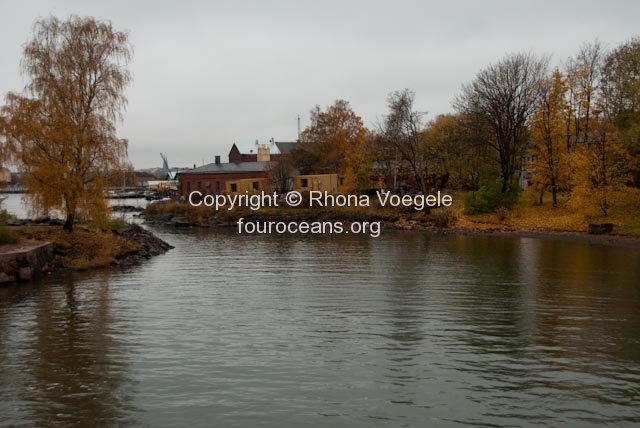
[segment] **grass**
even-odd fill
[[[55,252],[54,265],[59,268],[67,268],[77,270],[83,270],[104,267],[112,264],[116,259],[139,249],[138,245],[132,242],[107,231],[81,226],[74,227],[73,233],[69,234],[59,226],[37,226],[31,227],[25,226],[15,228],[17,233],[24,239],[30,239],[44,241],[50,241],[55,243]]]
[[[1,211],[0,209],[0,223],[5,223],[10,220],[14,220],[16,217],[12,214],[8,213],[6,209],[2,209]]]
[[[171,200],[167,201],[155,202],[148,205],[144,212],[149,215],[170,215],[173,217],[180,217],[191,223],[198,224],[206,224],[211,217],[215,215],[215,210],[204,206],[196,207],[192,206],[186,202],[180,202]]]
[[[614,201],[606,217],[591,207],[577,208],[568,203],[566,195],[561,196],[557,207],[553,207],[550,195],[545,195],[543,204],[537,205],[525,194],[511,210],[499,210],[495,213],[486,214],[461,216],[460,226],[469,228],[482,229],[497,229],[541,231],[587,232],[589,223],[614,223],[614,234],[640,236],[640,201],[630,200],[629,199]]]
[[[127,224],[125,220],[120,218],[114,218],[116,219],[111,219],[109,223],[107,228],[112,231],[121,230],[125,228]]]
[[[15,231],[8,227],[0,225],[0,244],[16,244],[21,241],[21,237]]]

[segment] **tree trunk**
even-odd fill
[[[509,188],[508,184],[509,180],[503,176],[505,175],[503,173],[502,182],[502,186],[501,191],[502,193],[506,193],[507,192]]]
[[[75,218],[75,213],[71,212],[67,214],[67,217],[65,222],[63,226],[63,229],[70,233],[73,231],[73,226]]]
[[[66,215],[66,220],[63,226],[63,230],[65,230],[69,233],[73,232],[73,227],[75,220],[75,216],[77,204],[73,193],[69,194],[66,194],[64,198]]]
[[[544,193],[545,191],[544,186],[542,186],[539,197],[539,205],[543,205],[543,201]]]

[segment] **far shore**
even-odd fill
[[[289,222],[296,221],[341,221],[345,223],[360,221],[380,221],[383,230],[396,230],[419,231],[437,234],[479,235],[501,237],[519,237],[572,242],[595,245],[603,245],[630,248],[640,248],[640,235],[620,233],[618,229],[609,234],[589,234],[585,225],[583,230],[566,230],[538,227],[534,228],[518,227],[496,219],[495,215],[465,216],[458,212],[441,208],[433,210],[429,213],[393,210],[376,208],[351,210],[325,208],[321,209],[297,208],[268,208],[258,211],[252,211],[244,209],[217,212],[208,208],[194,207],[184,202],[170,201],[151,204],[141,215],[147,223],[179,228],[198,227],[203,228],[234,227],[239,218],[254,222],[275,221]]]
[[[559,241],[571,242],[594,245],[602,245],[629,248],[640,248],[640,237],[628,235],[608,234],[590,234],[586,232],[551,230],[534,230],[486,229],[480,229],[453,227],[449,228],[426,227],[421,229],[429,233],[445,234],[452,234],[482,236],[531,238]]]

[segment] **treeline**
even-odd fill
[[[388,110],[382,121],[369,130],[347,101],[339,100],[324,110],[318,107],[311,111],[311,123],[301,134],[300,143],[290,158],[290,164],[302,173],[340,173],[348,190],[357,191],[371,187],[371,177],[378,177],[388,189],[426,192],[436,189],[476,190],[485,187],[498,187],[501,194],[517,193],[522,173],[540,203],[548,192],[556,206],[560,196],[573,203],[588,201],[606,215],[612,199],[626,193],[636,195],[640,185],[640,38],[633,38],[608,51],[599,41],[586,44],[560,67],[550,69],[548,58],[526,53],[512,54],[478,72],[473,81],[465,84],[453,101],[455,112],[427,120],[426,114],[415,107],[415,95],[409,88],[391,93],[387,98]]]

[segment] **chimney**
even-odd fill
[[[215,158],[215,164],[218,165],[221,163],[221,157],[218,155],[216,155]]]

